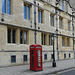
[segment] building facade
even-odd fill
[[[0,0],[0,33],[0,66],[7,66],[14,65],[25,64],[29,64],[29,59],[30,61],[29,54],[29,46],[35,43],[35,37],[34,39],[35,33],[34,35],[35,30],[34,19],[34,0]],[[70,59],[74,58],[73,41],[73,37],[72,32],[73,34],[72,19],[72,10],[69,1],[65,1],[61,0],[57,6],[56,8],[56,0],[36,0],[36,34],[36,43],[40,45],[42,45],[43,49],[43,62],[50,61],[52,61],[53,55],[53,45],[52,34],[56,33],[55,34],[56,36],[54,41],[55,51],[55,56],[56,60]]]

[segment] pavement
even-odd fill
[[[16,66],[6,67],[0,68],[0,75],[44,75],[51,74],[51,73],[63,71],[68,69],[75,68],[75,59],[72,59],[68,60],[56,61],[57,67],[52,67],[52,62],[49,62],[43,63],[43,71],[39,71],[37,72],[31,71],[29,68],[31,67],[28,65],[22,65]]]

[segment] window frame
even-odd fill
[[[64,1],[62,1],[62,9],[64,12]]]
[[[38,9],[38,23],[41,23],[42,25],[43,21],[43,10],[39,8]],[[42,14],[42,15],[41,16],[41,14]]]
[[[24,5],[22,6],[26,6],[26,17],[25,19],[25,10],[24,13],[24,19],[29,20],[31,20],[30,16],[32,15],[30,15],[31,9],[30,4],[28,4],[24,2]],[[29,13],[27,13],[28,12],[27,8],[28,9],[29,6]],[[28,19],[28,14],[29,14],[29,18]]]
[[[44,54],[44,60],[47,60],[47,54]]]
[[[46,34],[42,33],[41,36],[41,43],[42,45],[46,45]]]
[[[65,37],[62,37],[62,46],[65,46]]]
[[[23,62],[27,62],[28,60],[28,55],[23,55]]]
[[[9,4],[10,6],[9,7],[7,2],[8,0],[5,0],[5,4],[4,5],[5,5],[5,10],[3,9],[3,4],[2,4],[2,13],[5,13],[9,15],[11,15],[12,14],[12,0],[10,0],[10,4]],[[9,8],[10,7],[10,12],[8,11]],[[4,10],[5,12],[3,12],[3,10]],[[3,2],[2,3],[3,3]]]
[[[71,53],[69,53],[69,58],[71,58]]]
[[[16,28],[12,28],[8,27],[7,30],[7,43],[12,44],[16,44]],[[9,38],[8,36],[9,36],[8,32],[9,28],[11,32],[9,33],[11,34],[10,37],[11,35],[10,40],[11,38],[10,42],[8,42]],[[13,42],[13,30],[15,30],[15,42]]]
[[[66,52],[64,55],[64,59],[66,59]]]
[[[70,38],[67,38],[67,47],[70,47]]]
[[[68,3],[66,1],[66,12],[68,12]]]
[[[68,21],[68,30],[69,32],[71,28],[70,27],[71,23],[72,22]]]
[[[28,43],[27,38],[28,36],[27,31],[20,29],[20,44],[29,44]],[[24,43],[24,32],[26,32],[26,43]],[[22,41],[22,43],[21,42],[21,30],[23,32]]]
[[[16,59],[16,55],[11,55],[11,59],[11,63],[16,63]],[[12,61],[13,58],[12,57],[15,57],[14,61],[13,59]]]
[[[52,46],[53,46],[52,34],[50,34],[49,37],[49,45]]]
[[[50,17],[50,25],[54,27],[55,26],[54,23],[54,16],[55,18],[54,14],[51,14]]]
[[[63,29],[63,18],[61,17],[59,17],[59,29]]]

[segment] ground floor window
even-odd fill
[[[46,45],[46,34],[42,34],[41,37],[41,43],[42,45]]]
[[[53,54],[51,54],[51,59],[53,59]]]
[[[47,60],[47,54],[44,54],[44,60]]]
[[[69,52],[69,57],[70,59],[71,55]]]
[[[65,37],[62,37],[62,46],[65,46]]]
[[[49,45],[53,46],[51,45],[53,45],[52,36],[53,35],[49,35]]]
[[[16,55],[11,55],[11,63],[15,63],[16,61]]]
[[[66,58],[66,54],[64,54],[64,58]]]
[[[26,31],[22,31],[21,29],[20,34],[20,44],[27,44],[27,32]]]
[[[67,45],[69,48],[70,44],[70,38],[67,38]]]
[[[74,41],[74,46],[75,44],[75,39]]]
[[[24,62],[27,61],[27,55],[23,55],[23,60]]]
[[[8,39],[8,43],[16,43],[16,29],[14,29],[8,28],[7,33],[8,31],[8,36],[7,34]]]

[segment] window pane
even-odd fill
[[[70,22],[68,22],[68,31],[70,31]]]
[[[49,34],[49,46],[51,41],[51,36]]]
[[[44,45],[46,45],[46,35],[44,35]]]
[[[64,54],[64,58],[66,58],[66,54]]]
[[[52,36],[51,37],[51,45],[53,45]]]
[[[54,26],[54,16],[52,16],[52,26]]]
[[[39,21],[39,9],[38,11],[38,23]]]
[[[59,28],[62,29],[62,19],[59,19]]]
[[[14,55],[12,56],[11,57],[11,63],[15,63],[16,61],[16,56]]]
[[[62,2],[62,10],[64,10],[64,2]]]
[[[6,0],[2,0],[2,13],[6,13]]]
[[[11,0],[7,0],[7,14],[11,14]]]
[[[71,55],[69,52],[69,57],[70,59]]]
[[[27,61],[27,55],[24,55],[23,57],[23,61]]]
[[[16,43],[16,31],[14,30],[12,30],[12,43]]]
[[[62,46],[65,46],[65,40],[66,39],[62,38]]]
[[[21,30],[20,35],[20,44],[23,44],[23,32]]]
[[[27,10],[27,19],[30,20],[30,9],[28,5]]]
[[[8,29],[8,43],[11,43],[11,29]]]
[[[54,26],[54,16],[53,15],[51,16],[50,17],[51,26]]]
[[[51,24],[51,15],[50,17],[50,26]]]
[[[69,46],[69,38],[67,38],[67,46]]]
[[[42,24],[42,11],[40,11],[40,21]]]
[[[26,5],[24,5],[24,19],[26,19]]]
[[[74,46],[75,44],[75,39],[74,41]]]
[[[47,60],[47,54],[44,54],[44,60]]]
[[[41,36],[41,42],[43,46],[43,33]]]
[[[66,12],[68,12],[68,3],[66,1]]]
[[[53,54],[51,54],[51,59],[53,59]]]
[[[27,34],[28,33],[24,32],[24,44],[27,44]]]

